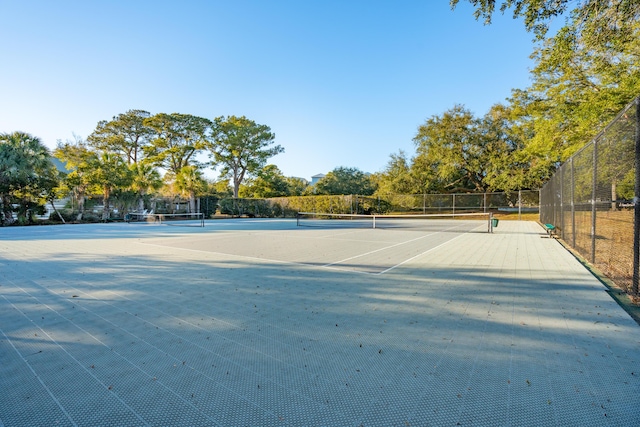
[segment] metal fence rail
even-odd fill
[[[389,211],[398,212],[421,213],[425,214],[447,212],[451,213],[470,212],[507,212],[520,214],[525,213],[538,213],[539,203],[539,190],[521,190],[508,193],[504,192],[464,193],[432,194],[403,195],[395,194],[390,194],[374,197],[356,196],[361,200],[373,200],[374,206],[376,199],[387,204]]]
[[[502,213],[517,214],[519,218],[525,213],[539,213],[539,190],[522,190],[509,193],[502,192],[484,193],[415,194],[385,194],[373,196],[351,195],[332,195],[294,196],[263,199],[224,199],[220,201],[221,213],[238,215],[249,214],[260,216],[285,216],[301,212],[309,212],[343,214],[391,214],[468,213]]]
[[[561,238],[591,263],[629,293],[638,295],[639,258],[638,237],[640,209],[637,202],[640,186],[637,167],[640,148],[640,97],[629,104],[601,133],[564,163],[540,192],[540,216],[541,222],[555,225]]]

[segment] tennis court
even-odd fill
[[[535,222],[502,221],[492,234],[482,225],[434,230],[417,227],[365,228],[341,226],[298,227],[294,219],[206,221],[205,227],[172,227],[155,223],[80,225],[0,229],[0,423],[2,427],[32,425],[355,426],[564,426],[568,425],[633,426],[640,417],[640,328],[608,295],[604,286]]]

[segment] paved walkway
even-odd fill
[[[469,233],[429,247],[383,274],[370,274],[361,266],[351,271],[327,267],[330,259],[301,263],[274,258],[280,243],[305,234],[305,239],[320,238],[321,230],[299,230],[287,222],[249,223],[238,239],[249,246],[258,233],[273,242],[273,252],[222,253],[206,247],[207,232],[214,239],[227,232],[206,226],[205,230],[177,230],[166,227],[126,228],[127,224],[0,229],[0,426],[72,425],[287,426],[637,426],[640,419],[640,328],[608,295],[603,286],[554,240],[543,238],[545,232],[535,223],[502,221],[494,234]],[[334,246],[341,250],[384,235],[380,233],[345,236]],[[195,251],[183,243],[193,238],[201,242]]]

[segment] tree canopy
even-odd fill
[[[291,183],[287,177],[285,177],[277,166],[270,164],[262,168],[257,174],[255,178],[249,180],[248,184],[242,187],[239,193],[241,197],[267,198],[287,196],[293,194],[295,190],[291,188]]]
[[[640,94],[640,2],[628,0],[587,0],[579,2],[536,0],[468,0],[475,8],[476,18],[482,18],[489,24],[498,4],[503,13],[511,9],[515,18],[523,18],[526,28],[539,37],[532,55],[535,64],[531,71],[531,85],[526,88],[514,88],[505,103],[495,105],[482,117],[478,117],[460,104],[441,114],[433,115],[420,126],[414,140],[417,154],[410,158],[404,153],[392,155],[386,170],[377,175],[379,191],[394,190],[421,192],[481,191],[508,191],[540,188],[558,166],[598,134],[628,102]],[[550,37],[546,37],[549,20],[562,15],[566,24]],[[450,3],[454,8],[460,1],[454,0]]]
[[[246,174],[253,174],[258,172],[266,163],[268,159],[284,151],[284,148],[279,145],[273,145],[275,137],[268,126],[258,124],[244,117],[231,116],[227,117],[222,116],[215,119],[213,123],[209,148],[214,167],[220,167],[220,175],[231,178],[234,190],[234,197],[238,197],[239,188]]]
[[[121,203],[137,204],[138,211],[143,211],[150,195],[155,192],[166,195],[188,197],[191,211],[197,210],[196,198],[202,195],[215,194],[226,196],[228,185],[223,180],[216,183],[206,181],[203,171],[207,165],[222,166],[222,179],[232,177],[234,184],[233,195],[237,197],[239,187],[247,177],[255,177],[252,183],[256,194],[269,195],[288,195],[290,190],[301,193],[298,183],[283,176],[276,166],[264,168],[267,159],[284,150],[280,145],[273,145],[275,137],[267,125],[259,125],[245,117],[219,117],[213,121],[205,118],[187,114],[174,113],[170,114],[160,113],[154,115],[142,110],[131,110],[116,116],[110,121],[100,121],[95,130],[85,142],[80,137],[73,141],[59,142],[54,154],[65,163],[70,172],[65,176],[60,187],[77,199],[77,220],[83,219],[84,201],[87,196],[101,194],[103,202],[105,219],[109,218],[111,196],[116,194]],[[207,163],[197,156],[210,153],[213,162]],[[160,172],[164,171],[164,183]]]
[[[377,191],[381,194],[420,194],[424,192],[420,185],[420,180],[416,179],[412,170],[412,159],[408,158],[406,152],[401,150],[396,154],[391,154],[388,162],[386,168],[374,177],[378,187]]]
[[[608,40],[622,36],[627,38],[630,23],[636,21],[640,14],[640,3],[635,0],[584,0],[577,2],[570,0],[502,0],[499,9],[502,14],[510,10],[514,19],[522,19],[527,30],[533,32],[538,39],[542,39],[547,35],[550,23],[553,19],[569,13],[572,18],[579,23],[579,27],[592,44],[600,44]],[[489,25],[496,10],[496,0],[466,0],[475,7],[474,15],[476,19],[481,19]],[[450,6],[454,9],[461,0],[450,0]]]
[[[486,163],[485,141],[480,131],[480,123],[469,110],[459,105],[439,116],[433,116],[418,128],[418,132],[414,139],[417,149],[417,156],[422,164],[426,165],[431,169],[425,172],[439,182],[438,186],[443,192],[470,191],[482,191],[486,189],[483,181],[485,174],[484,167]]]
[[[128,163],[137,163],[140,158],[143,149],[149,145],[153,130],[143,122],[150,117],[150,113],[142,110],[130,110],[125,113],[117,115],[110,121],[105,120],[98,122],[95,130],[87,139],[90,145],[98,150],[109,152],[119,153],[124,156],[124,160]]]
[[[152,130],[152,138],[150,144],[144,147],[144,153],[147,161],[170,172],[175,176],[186,166],[197,165],[196,155],[208,147],[207,133],[213,123],[208,119],[192,115],[175,113],[170,114],[160,113],[144,119],[143,125]]]
[[[22,222],[31,220],[30,211],[42,205],[47,195],[57,184],[57,170],[50,160],[50,153],[38,138],[23,132],[14,132],[10,134],[0,134],[0,223],[4,224],[13,222],[14,205],[18,205],[17,209],[18,219]]]
[[[349,195],[353,194],[366,196],[371,195],[375,192],[376,188],[374,183],[370,176],[356,168],[346,167],[338,167],[328,173],[316,183],[313,189],[314,194],[321,195]]]

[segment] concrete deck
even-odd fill
[[[604,286],[535,223],[502,221],[493,233],[425,233],[397,230],[311,230],[296,228],[293,221],[221,221],[199,229],[122,224],[13,228],[0,228],[0,426],[201,426],[637,426],[640,419],[640,327],[609,297]]]

